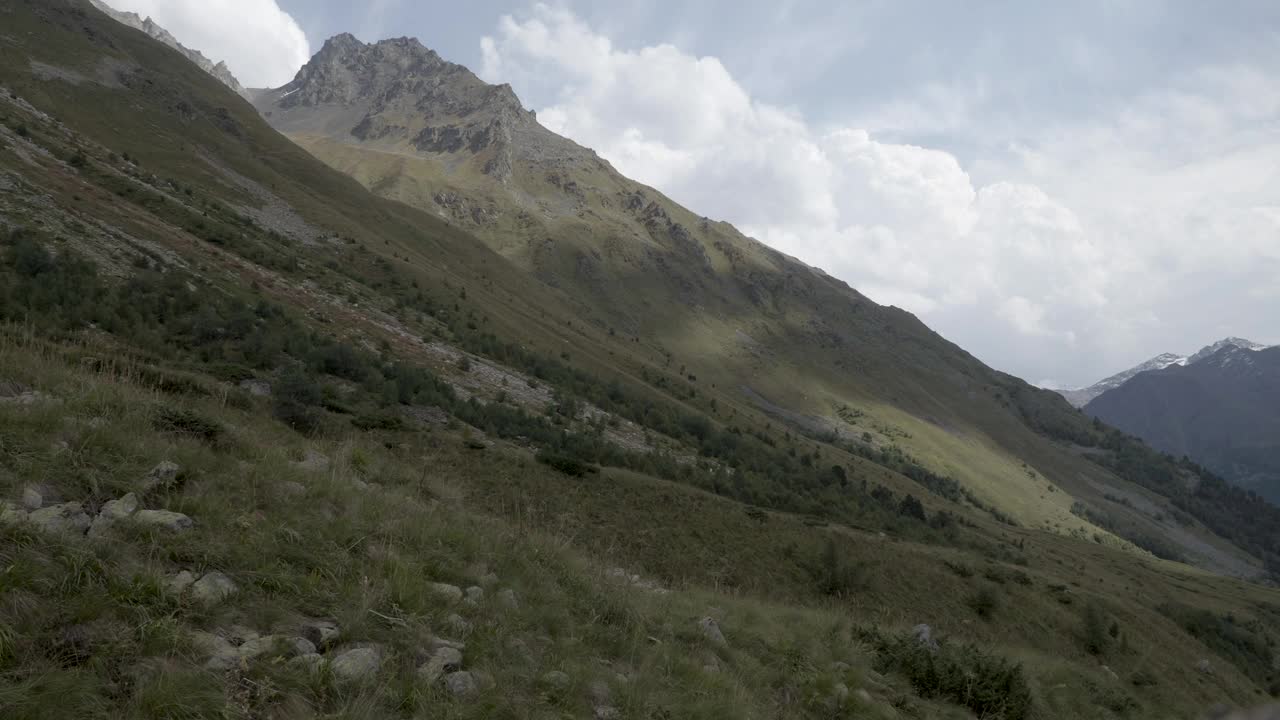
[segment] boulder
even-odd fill
[[[317,653],[299,655],[290,659],[287,664],[292,667],[299,667],[309,672],[315,672],[323,665],[323,657]]]
[[[520,606],[516,595],[512,589],[507,588],[499,591],[496,596],[497,602],[502,608],[509,610],[516,610]]]
[[[547,688],[556,692],[562,692],[568,689],[572,683],[570,676],[566,673],[556,670],[552,670],[542,675],[540,679],[540,683]]]
[[[209,606],[214,605],[237,592],[238,588],[232,580],[221,572],[211,572],[205,574],[191,586],[191,593],[196,602],[202,605]]]
[[[79,502],[69,502],[44,508],[31,512],[28,516],[28,520],[44,532],[63,534],[78,535],[84,534],[90,526],[91,521]]]
[[[936,651],[939,647],[937,641],[933,638],[931,626],[922,623],[915,626],[912,631],[914,637],[917,643],[926,647],[931,651]]]
[[[718,647],[727,647],[727,642],[716,621],[711,616],[707,616],[699,620],[697,624],[701,632],[706,639],[714,645]]]
[[[175,533],[180,533],[191,529],[194,525],[193,520],[185,514],[164,510],[140,510],[133,514],[132,519],[141,526],[158,529]]]
[[[271,384],[267,381],[259,379],[246,379],[239,382],[239,387],[250,395],[258,397],[269,397],[272,391]]]
[[[198,653],[207,659],[205,667],[214,670],[221,671],[229,669],[239,664],[240,653],[230,642],[219,636],[210,633],[197,631],[191,634],[193,646]]]
[[[455,634],[464,636],[470,633],[472,629],[471,623],[459,615],[455,613],[448,616],[444,619],[444,625]]]
[[[607,683],[601,680],[598,680],[591,683],[589,690],[589,695],[593,703],[598,706],[608,705],[611,704],[611,689]]]
[[[465,595],[464,602],[472,606],[478,606],[483,602],[484,594],[484,590],[480,587],[476,586],[472,586],[465,589]]]
[[[162,587],[166,594],[175,597],[180,597],[193,585],[196,579],[190,571],[184,570],[173,576],[166,578],[162,581]]]
[[[180,468],[177,464],[167,460],[159,463],[140,480],[137,487],[140,492],[147,493],[155,490],[168,488],[175,485]]]
[[[1214,671],[1211,661],[1206,658],[1198,661],[1195,666],[1195,669],[1199,672],[1206,675],[1212,675]]]
[[[620,712],[615,708],[611,706],[599,706],[594,708],[593,717],[597,720],[618,720],[621,716]]]
[[[427,590],[437,597],[451,604],[459,602],[463,599],[463,591],[457,586],[445,583],[435,582],[429,582]]]
[[[446,686],[455,697],[469,697],[474,695],[479,691],[479,686],[474,676],[470,672],[464,671],[456,671],[446,674],[444,680]]]
[[[329,457],[313,449],[308,448],[304,453],[302,460],[295,464],[302,469],[318,472],[328,470],[330,463]]]
[[[339,653],[329,662],[329,670],[340,682],[353,683],[367,682],[375,677],[381,667],[382,657],[381,651],[375,647],[370,646],[350,649]]]
[[[138,509],[138,500],[135,494],[131,492],[116,500],[109,501],[102,506],[97,517],[93,521],[88,534],[94,537],[100,536],[119,520],[131,517]]]
[[[308,489],[302,484],[295,481],[284,481],[279,486],[282,493],[287,496],[292,497],[300,497],[306,495]]]
[[[310,655],[318,655],[316,648],[312,643],[304,638],[275,635],[266,635],[247,641],[238,647],[239,656],[246,660],[269,654],[273,656],[289,658]]]
[[[19,506],[10,503],[6,501],[0,501],[0,523],[10,524],[28,520],[28,512]]]
[[[419,678],[426,684],[433,684],[446,673],[454,672],[461,669],[463,660],[461,652],[456,649],[448,647],[441,647],[434,652],[427,662],[420,667],[417,672]]]
[[[327,648],[338,640],[341,633],[337,624],[327,620],[314,620],[304,623],[301,627],[301,635],[319,649]]]
[[[40,509],[43,505],[44,499],[39,491],[32,487],[27,487],[23,489],[22,498],[22,505],[28,510],[34,511]]]

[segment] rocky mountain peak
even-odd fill
[[[1242,338],[1233,336],[1225,338],[1203,348],[1188,358],[1190,363],[1195,363],[1213,356],[1225,348],[1237,348],[1249,351],[1265,350],[1267,346]]]

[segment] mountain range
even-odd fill
[[[1280,350],[1231,339],[1207,348],[1181,363],[1142,373],[1093,399],[1084,409],[1087,414],[1139,437],[1157,449],[1179,456],[1188,456],[1220,475],[1276,503],[1280,503]]]
[[[1182,717],[1278,691],[1273,574],[1280,570],[1280,512],[1198,464],[1169,457],[1042,390],[988,367],[905,311],[878,305],[845,284],[623,176],[598,154],[544,128],[507,85],[490,85],[410,38],[368,43],[336,35],[283,87],[241,94],[151,29],[116,23],[84,0],[11,0],[0,15],[0,548],[6,588],[0,607],[2,716],[369,717]]]
[[[1191,355],[1182,355],[1171,353],[1164,353],[1129,369],[1108,377],[1088,387],[1071,390],[1064,390],[1060,392],[1073,406],[1082,408],[1094,399],[1106,392],[1119,387],[1137,375],[1144,372],[1163,369],[1174,365],[1185,366],[1210,356],[1225,347],[1237,347],[1256,351],[1268,347],[1243,338],[1228,337],[1206,346]]]

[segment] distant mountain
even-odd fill
[[[1196,362],[1212,355],[1224,347],[1233,346],[1257,351],[1268,347],[1243,338],[1228,337],[1211,344],[1188,356],[1171,353],[1161,354],[1134,367],[1106,378],[1088,387],[1060,392],[1075,407],[1083,407],[1095,398],[1106,392],[1122,385],[1137,375],[1144,372],[1163,369],[1175,365],[1182,366]]]
[[[243,87],[230,71],[224,61],[215,63],[196,50],[188,48],[180,43],[172,34],[148,17],[144,18],[135,13],[116,10],[100,0],[91,0],[94,6],[118,22],[141,31],[181,53],[195,64],[247,100],[251,100],[251,93]]]
[[[1090,401],[1084,412],[1142,439],[1154,447],[1177,456],[1187,456],[1233,482],[1259,493],[1273,502],[1280,503],[1280,347],[1261,348],[1256,344],[1229,338],[1189,357],[1188,362],[1142,373]]]

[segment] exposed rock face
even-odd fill
[[[92,0],[94,6],[118,22],[141,31],[164,44],[176,50],[189,60],[247,100],[251,99],[251,93],[243,87],[230,71],[224,62],[214,63],[198,51],[185,47],[168,31],[154,22],[150,17],[142,18],[137,13],[119,11],[98,0]]]
[[[474,159],[474,170],[503,182],[510,178],[515,163],[545,156],[567,159],[595,158],[593,153],[539,126],[533,113],[524,109],[509,85],[488,85],[463,66],[445,61],[438,54],[410,38],[395,38],[368,45],[346,33],[332,37],[292,81],[280,89],[262,92],[254,104],[281,130],[330,135],[340,140],[398,147],[426,155],[459,155]]]

